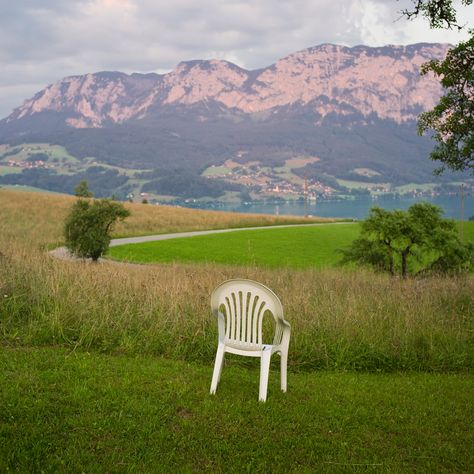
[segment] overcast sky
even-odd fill
[[[467,38],[467,33],[441,30],[430,30],[425,19],[408,22],[399,12],[412,4],[410,0],[116,0],[0,0],[0,119],[44,87],[66,76],[106,70],[114,70],[126,72],[168,72],[182,60],[215,58],[228,60],[248,69],[264,67],[293,52],[323,43],[333,43],[351,46],[359,44],[374,46],[423,42],[445,42],[456,43]],[[474,6],[458,9],[458,21],[474,26]]]

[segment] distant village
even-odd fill
[[[53,169],[55,166],[44,161],[40,159],[36,160],[32,160],[18,161],[10,160],[6,161],[5,165],[9,167],[15,168],[30,169],[44,168],[45,169]]]
[[[297,174],[293,171],[319,159],[313,157],[301,157],[289,159],[285,162],[285,166],[275,167],[264,166],[259,161],[253,161],[242,163],[231,159],[220,165],[212,165],[202,175],[209,180],[223,181],[241,186],[240,201],[245,202],[264,200],[282,200],[286,201],[301,200],[309,201],[343,199],[367,196],[373,199],[381,199],[404,196],[415,197],[432,197],[459,193],[459,184],[447,184],[428,187],[421,184],[419,188],[414,185],[410,188],[393,188],[390,183],[377,183],[365,182],[357,183],[358,187],[345,187],[344,181],[334,179],[333,186],[313,178],[307,178],[301,173]],[[47,154],[39,152],[35,149],[23,148],[23,152],[29,153],[28,159],[3,159],[3,165],[11,168],[32,169],[54,169],[60,166],[57,159],[50,160]],[[151,202],[158,202],[155,196],[146,192],[137,192],[138,196]],[[473,184],[468,184],[464,191],[473,193]],[[235,160],[240,160],[246,152],[240,152],[235,155]],[[184,203],[196,202],[200,199],[185,199]],[[135,197],[133,192],[126,196],[131,200]],[[367,169],[366,173],[376,173]]]
[[[311,198],[315,199],[318,194],[325,194],[329,195],[333,193],[333,189],[317,181],[307,180],[306,185],[288,181],[288,180],[272,173],[265,172],[258,166],[247,167],[242,165],[241,167],[235,168],[230,171],[223,176],[209,176],[208,179],[220,179],[224,178],[226,181],[242,185],[250,189],[258,189],[260,193],[268,195],[290,195],[298,196],[305,193]]]
[[[309,178],[300,177],[290,173],[278,172],[278,168],[272,169],[256,163],[240,164],[228,160],[223,166],[211,166],[208,171],[207,179],[223,179],[229,182],[242,185],[251,190],[258,190],[257,194],[262,196],[280,198],[287,200],[302,198],[312,201],[318,199],[333,199],[341,195],[341,191],[318,180]],[[391,184],[385,183],[367,183],[367,187],[351,191],[355,195],[375,195],[392,194]],[[413,196],[427,195],[432,196],[440,194],[433,190],[412,190],[409,194]]]

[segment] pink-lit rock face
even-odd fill
[[[298,104],[309,106],[323,117],[331,112],[342,114],[354,110],[365,116],[375,113],[381,118],[400,122],[415,119],[419,112],[433,107],[441,95],[440,83],[430,75],[419,76],[420,65],[431,59],[439,59],[445,56],[449,46],[440,44],[419,44],[407,46],[390,46],[375,48],[360,46],[352,48],[333,45],[323,45],[295,53],[260,71],[249,72],[225,61],[192,61],[179,64],[176,69],[166,75],[144,74],[101,73],[70,77],[49,86],[15,110],[8,120],[17,119],[48,110],[66,113],[71,116],[65,120],[70,126],[78,128],[103,126],[108,123],[121,123],[131,119],[145,117],[150,107],[197,104],[212,101],[225,107],[249,114],[265,112],[275,108]]]
[[[156,75],[128,75],[120,73],[99,73],[69,77],[49,86],[14,111],[8,120],[19,119],[38,112],[47,111],[65,112],[72,115],[65,121],[71,126],[77,128],[100,127],[107,122],[121,123],[137,116],[150,105],[150,100],[153,96],[152,92],[160,76]]]

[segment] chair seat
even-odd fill
[[[226,340],[224,343],[225,348],[225,352],[226,352],[253,357],[261,357],[263,350],[270,350],[272,353],[278,350],[278,346],[268,344],[264,344],[248,343],[237,341]]]

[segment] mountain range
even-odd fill
[[[420,75],[420,66],[428,60],[444,58],[450,45],[421,43],[407,46],[353,47],[325,44],[294,53],[265,68],[249,71],[227,61],[215,60],[184,61],[168,74],[126,74],[119,72],[103,72],[67,77],[43,89],[0,122],[0,143],[16,146],[29,143],[46,143],[60,145],[80,161],[93,156],[94,163],[136,170],[154,170],[155,175],[184,172],[197,177],[210,166],[221,165],[229,160],[240,163],[257,163],[263,166],[282,167],[289,159],[300,156],[311,158],[306,165],[294,171],[309,178],[325,180],[339,179],[397,183],[429,181],[434,167],[428,156],[433,144],[429,139],[416,134],[416,119],[419,113],[432,108],[438,101],[442,91],[438,80],[430,75]]]

